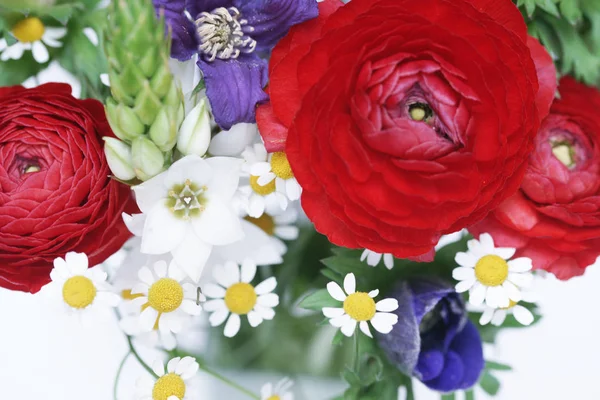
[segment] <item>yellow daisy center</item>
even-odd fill
[[[153,388],[152,395],[152,400],[167,400],[170,396],[174,396],[180,399],[184,399],[186,391],[186,387],[185,383],[182,378],[178,375],[173,373],[169,373],[159,378],[156,382]]]
[[[284,152],[277,152],[272,154],[271,161],[271,168],[273,172],[276,176],[285,180],[290,179],[294,177],[292,170],[286,155]]]
[[[150,287],[148,294],[148,304],[160,313],[167,313],[175,311],[183,302],[184,292],[182,287],[176,280],[169,278],[161,278]]]
[[[519,303],[512,300],[509,301],[509,305],[510,306],[501,308],[499,309],[507,310],[512,308],[518,304]]]
[[[247,314],[252,311],[257,301],[257,295],[253,286],[247,283],[236,283],[227,289],[224,300],[228,309],[233,313],[241,315]]]
[[[263,213],[261,217],[255,218],[248,216],[243,219],[247,220],[258,227],[266,233],[271,236],[273,236],[275,232],[276,225],[273,217],[265,213]]]
[[[12,32],[16,39],[24,43],[29,43],[38,41],[43,37],[45,30],[44,25],[40,19],[36,17],[30,17],[20,21],[13,27]]]
[[[363,321],[369,321],[376,315],[376,305],[373,299],[366,293],[360,292],[356,292],[356,293],[349,295],[344,301],[343,307],[345,312],[353,319],[360,322]]]
[[[71,307],[78,309],[82,309],[88,307],[95,299],[97,292],[96,288],[92,281],[88,278],[83,276],[75,276],[68,279],[65,283],[63,287],[62,293],[64,301]]]
[[[272,396],[266,399],[269,400],[281,400],[280,396],[278,395],[274,395]]]
[[[275,192],[276,188],[275,180],[273,180],[267,184],[263,186],[261,186],[258,182],[259,177],[257,176],[251,175],[250,178],[250,185],[253,190],[258,194],[264,196],[266,196],[274,192]]]
[[[122,290],[121,295],[121,297],[125,300],[133,300],[135,299],[144,296],[141,294],[132,294],[131,290],[129,289],[125,290]]]
[[[489,287],[498,286],[505,282],[509,273],[509,268],[507,262],[502,258],[496,255],[487,255],[478,260],[475,269],[475,275],[479,282]]]

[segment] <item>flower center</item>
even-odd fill
[[[44,25],[40,19],[36,17],[30,17],[20,21],[13,27],[12,32],[15,38],[21,42],[25,43],[29,43],[38,41],[42,38],[45,31]]]
[[[367,293],[361,292],[356,292],[356,293],[349,295],[344,301],[343,307],[345,312],[353,319],[357,321],[369,321],[375,316],[376,310],[376,306],[374,301]]]
[[[508,265],[504,259],[495,255],[487,255],[478,260],[475,269],[475,274],[477,279],[483,284],[487,286],[498,286],[504,283],[508,277],[509,271]]]
[[[213,61],[217,58],[224,60],[237,58],[242,53],[251,53],[256,49],[257,42],[247,35],[244,31],[251,33],[254,29],[248,25],[248,21],[240,18],[240,13],[238,9],[234,7],[227,8],[219,7],[211,13],[205,12],[201,13],[194,22],[196,27],[196,33],[200,43],[199,50],[209,57],[208,61]]]
[[[421,103],[417,102],[409,105],[409,114],[412,120],[419,122],[428,122],[433,115],[433,111],[429,105],[425,103]]]
[[[568,168],[573,168],[577,162],[575,162],[576,156],[574,147],[571,143],[564,141],[551,141],[552,151],[553,155],[564,165]]]
[[[88,278],[83,276],[75,276],[68,279],[65,283],[63,287],[62,293],[64,301],[72,308],[81,309],[88,307],[95,299],[97,292],[96,288],[92,281]]]
[[[241,315],[248,314],[255,307],[257,300],[257,295],[253,286],[247,283],[236,283],[228,288],[225,295],[225,302],[228,309],[233,313]]]
[[[266,399],[269,400],[281,400],[281,397],[278,395],[274,395],[268,398]]]
[[[512,308],[518,304],[519,303],[512,300],[509,300],[509,306],[507,307],[503,307],[499,309],[505,310],[508,310]]]
[[[273,180],[267,184],[263,186],[261,186],[258,182],[259,177],[257,176],[251,175],[250,178],[250,185],[254,192],[255,192],[260,195],[265,196],[266,196],[274,192],[275,192],[276,188],[275,180]]]
[[[260,218],[254,218],[247,215],[244,219],[249,222],[250,222],[258,227],[270,236],[274,236],[275,230],[276,225],[273,217],[265,213],[264,212]]]
[[[182,303],[183,301],[184,294],[182,286],[176,281],[170,278],[161,278],[150,287],[148,294],[148,304],[160,313],[167,313],[175,311]]]
[[[204,211],[206,200],[204,195],[208,187],[204,186],[200,187],[188,179],[183,185],[175,185],[168,193],[166,205],[176,217],[186,220],[200,215]]]
[[[174,396],[181,400],[185,397],[186,389],[186,385],[182,378],[178,375],[173,373],[169,373],[159,378],[154,385],[152,393],[152,400],[166,400],[173,396]]]
[[[294,177],[292,170],[287,158],[286,154],[283,152],[277,152],[272,154],[271,163],[271,167],[274,174],[278,177],[286,180]]]

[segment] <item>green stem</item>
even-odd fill
[[[205,365],[200,364],[200,369],[216,378],[226,384],[247,395],[247,396],[256,400],[260,400],[260,397],[249,390],[243,387],[222,375],[211,369]]]
[[[360,355],[359,340],[359,330],[357,329],[354,334],[355,338],[355,346],[354,365],[354,372],[358,374],[359,364]]]
[[[118,385],[123,368],[126,361],[131,353],[131,351],[128,351],[124,357],[119,365],[116,376],[113,388],[113,394],[114,400],[117,400],[117,393]]]
[[[158,377],[154,372],[151,367],[147,365],[144,361],[139,355],[135,349],[133,345],[132,340],[130,336],[126,336],[130,350],[130,351],[134,356],[140,364],[149,373],[155,378],[159,378]]]

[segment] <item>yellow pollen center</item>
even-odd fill
[[[413,120],[418,121],[422,121],[425,119],[426,115],[426,111],[422,108],[414,108],[410,110],[410,115]]]
[[[266,399],[269,400],[281,400],[280,396],[278,395],[274,395],[272,396]]]
[[[38,166],[36,165],[30,165],[32,166],[27,166],[24,170],[24,172],[25,174],[38,172],[42,169]]]
[[[253,286],[247,283],[236,283],[227,289],[224,300],[228,309],[233,313],[240,315],[244,315],[252,311],[257,301],[257,295]]]
[[[508,277],[509,271],[508,265],[504,259],[496,255],[487,255],[481,258],[480,258],[475,267],[475,275],[479,282],[489,287],[498,286],[504,283]]]
[[[170,278],[161,278],[150,287],[148,294],[148,304],[160,313],[167,313],[175,311],[182,303],[183,301],[184,294],[182,286],[176,281]]]
[[[271,168],[273,172],[276,176],[285,180],[290,179],[294,177],[292,170],[286,155],[284,152],[277,152],[272,154],[271,161]]]
[[[88,307],[95,299],[97,291],[93,283],[89,278],[82,276],[75,276],[68,279],[65,283],[63,287],[62,293],[64,301],[72,308],[81,309]]]
[[[250,185],[253,190],[258,194],[264,196],[268,195],[274,192],[275,192],[276,188],[275,180],[273,180],[269,183],[263,186],[261,186],[258,182],[259,177],[257,176],[251,175],[250,178]]]
[[[499,309],[507,310],[512,308],[518,304],[519,303],[512,300],[509,300],[509,305],[510,306],[501,308]]]
[[[361,292],[356,292],[356,293],[349,295],[344,301],[343,307],[345,312],[353,319],[357,321],[369,321],[376,315],[376,305],[374,301],[367,293]]]
[[[247,220],[258,227],[266,233],[271,236],[273,236],[275,232],[275,226],[276,228],[275,222],[273,217],[265,213],[261,217],[255,218],[248,216],[243,219]]]
[[[39,41],[42,37],[45,31],[44,25],[40,19],[35,17],[30,17],[20,21],[13,27],[12,32],[15,38],[21,42],[25,43],[29,43]]]
[[[556,159],[557,159],[564,165],[568,168],[575,166],[575,152],[573,148],[570,144],[564,142],[552,143],[552,152]]]
[[[173,395],[179,399],[184,399],[186,391],[186,387],[185,383],[182,378],[178,375],[173,373],[168,373],[158,379],[154,385],[152,393],[152,400],[166,400]]]

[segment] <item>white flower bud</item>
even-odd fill
[[[136,176],[132,166],[132,157],[131,148],[125,143],[115,138],[109,137],[102,138],[105,142],[104,150],[108,164],[114,176],[119,179],[124,181],[128,181],[132,179]]]
[[[145,181],[150,179],[164,170],[164,155],[156,145],[151,140],[141,135],[132,142],[132,158],[134,170],[138,178]]]
[[[187,116],[178,132],[177,144],[177,148],[183,155],[190,155],[194,154],[202,157],[208,149],[210,143],[211,135],[210,117],[207,108],[206,101],[203,97]]]

